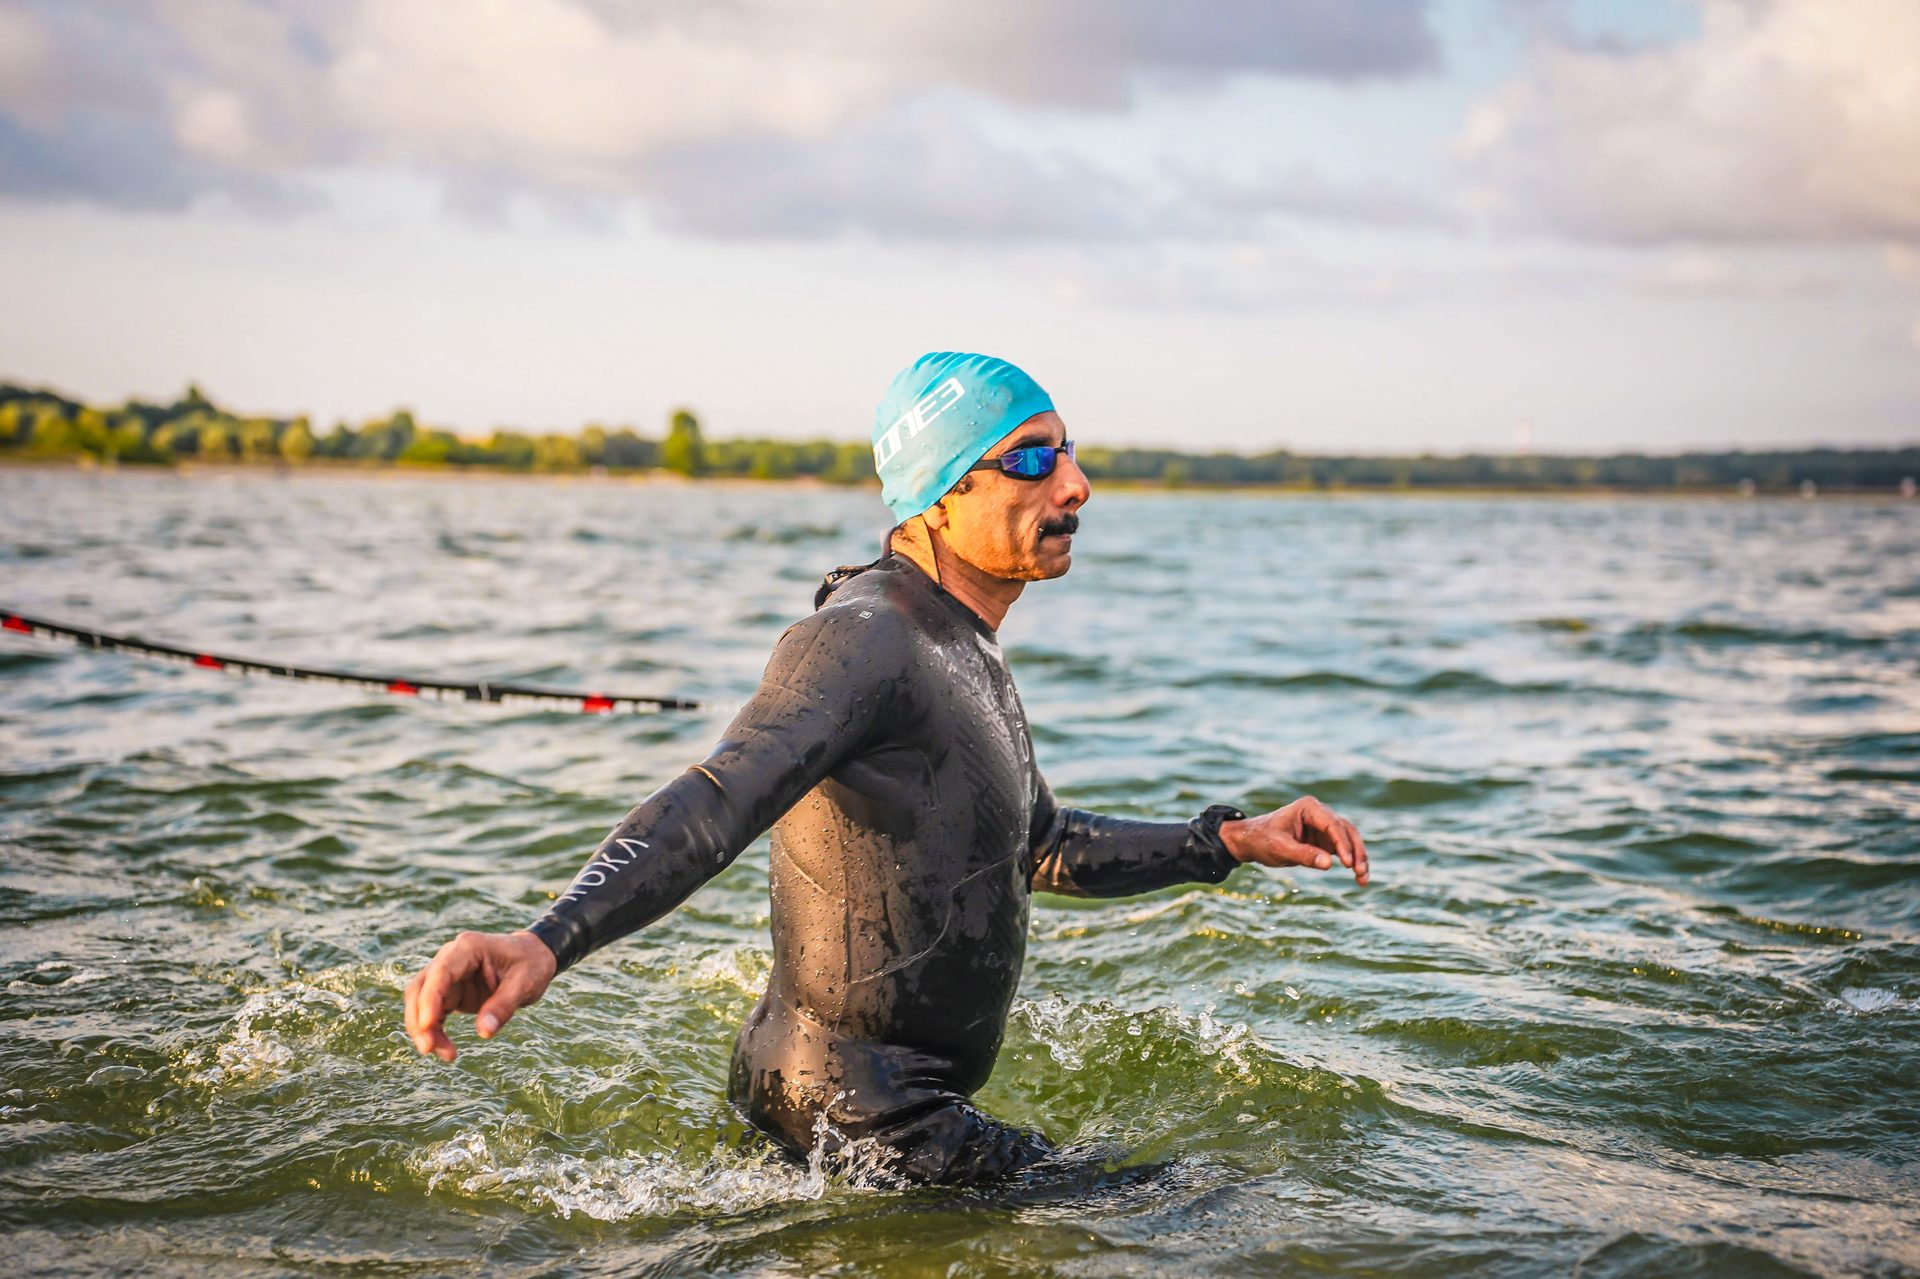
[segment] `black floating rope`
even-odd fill
[[[261,675],[338,684],[396,695],[451,701],[474,701],[516,705],[558,706],[586,713],[640,712],[699,709],[697,701],[671,697],[589,694],[508,684],[474,683],[466,684],[271,664],[149,642],[133,637],[114,636],[0,610],[0,630],[44,639],[73,641],[84,647],[121,652],[245,675]]]

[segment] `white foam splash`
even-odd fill
[[[1230,1063],[1241,1076],[1250,1080],[1257,1078],[1262,1057],[1270,1058],[1274,1051],[1245,1022],[1223,1023],[1212,1017],[1215,1005],[1209,1002],[1196,1018],[1188,1019],[1173,1010],[1167,1010],[1171,1016],[1190,1023],[1198,1046],[1205,1055],[1218,1056]]]
[[[1099,1003],[1074,1005],[1056,992],[1036,1001],[1023,1001],[1016,1006],[1033,1036],[1060,1067],[1076,1071],[1083,1068],[1089,1051],[1099,1054],[1109,1036],[1117,1030],[1131,1038],[1164,1037],[1187,1040],[1204,1055],[1219,1057],[1244,1079],[1255,1081],[1275,1052],[1245,1023],[1223,1023],[1213,1016],[1215,1005],[1209,1002],[1197,1016],[1173,1008],[1158,1007],[1139,1013]],[[1150,1045],[1141,1048],[1143,1059],[1150,1058],[1154,1048]]]
[[[1056,993],[1051,993],[1041,1000],[1023,1003],[1017,1009],[1025,1018],[1033,1035],[1061,1067],[1076,1071],[1083,1067],[1084,1059],[1074,1041],[1084,1033],[1076,1023],[1081,1009]]]
[[[66,961],[46,960],[36,965],[33,971],[37,973],[68,973],[63,979],[37,981],[26,977],[16,978],[8,983],[8,988],[37,987],[43,988],[59,985],[76,986],[85,985],[107,979],[113,975],[103,970],[77,966]]]
[[[771,957],[753,947],[732,947],[706,955],[684,970],[687,983],[697,987],[722,986],[756,998],[764,990]]]
[[[819,1200],[832,1191],[892,1188],[899,1183],[884,1168],[881,1149],[870,1140],[847,1141],[820,1116],[816,1119],[814,1147],[803,1165],[774,1152],[746,1153],[719,1146],[698,1165],[666,1151],[588,1158],[527,1148],[531,1140],[505,1131],[496,1142],[480,1131],[466,1133],[422,1151],[409,1161],[415,1171],[426,1177],[429,1194],[448,1181],[461,1193],[476,1196],[500,1195],[571,1218],[576,1213],[609,1222],[686,1213],[739,1213],[771,1204]]]
[[[1124,923],[1135,924],[1147,922],[1162,916],[1182,909],[1201,898],[1202,894],[1199,890],[1191,890],[1176,897],[1127,912],[1121,917]]]
[[[1835,1008],[1858,1014],[1870,1014],[1897,1008],[1910,1007],[1915,1001],[1902,999],[1895,991],[1874,987],[1847,987],[1842,990],[1840,999],[1832,1004]]]
[[[250,995],[228,1023],[228,1033],[218,1042],[191,1051],[183,1063],[190,1068],[189,1082],[211,1086],[278,1075],[296,1060],[296,1049],[281,1037],[281,1022],[316,1012],[329,1021],[348,1012],[352,1004],[343,994],[305,983]]]

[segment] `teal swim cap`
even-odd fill
[[[1005,361],[981,354],[937,352],[923,355],[894,378],[876,412],[873,436],[875,466],[883,485],[882,498],[899,523],[921,513],[938,501],[994,444],[1032,416],[1055,407],[1049,396],[1024,371]]]

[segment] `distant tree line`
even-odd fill
[[[117,408],[95,408],[53,392],[0,383],[0,457],[71,458],[164,465],[184,461],[263,463],[297,466],[317,462],[552,472],[659,470],[683,475],[778,479],[805,476],[849,485],[874,479],[871,450],[865,442],[706,439],[695,415],[685,409],[673,412],[660,439],[642,435],[630,427],[589,426],[574,435],[497,430],[480,440],[421,425],[407,409],[354,426],[341,421],[319,434],[308,419],[237,415],[216,405],[194,385],[170,405],[131,401]],[[1381,489],[1434,488],[1686,490],[1711,489],[1867,491],[1897,489],[1920,474],[1920,447],[1872,450],[1819,450],[1592,456],[1494,454],[1394,456],[1318,456],[1279,451],[1250,455],[1086,446],[1077,455],[1090,477],[1179,487],[1248,486]]]
[[[1696,490],[1728,488],[1767,491],[1802,490],[1808,483],[1823,491],[1895,490],[1920,474],[1920,447],[1854,450],[1827,449],[1757,452],[1739,451],[1669,455],[1623,454],[1600,456],[1493,454],[1389,456],[1310,455],[1279,451],[1249,456],[1225,453],[1197,455],[1172,451],[1086,447],[1077,453],[1090,477],[1151,481],[1169,485],[1267,485],[1306,488],[1418,488]]]
[[[89,456],[102,461],[165,464],[183,461],[300,464],[321,462],[573,472],[596,468],[624,472],[663,470],[691,476],[778,478],[809,476],[852,484],[875,478],[868,445],[829,441],[707,440],[691,411],[674,411],[661,438],[645,437],[631,428],[591,425],[573,435],[497,430],[478,440],[420,424],[405,408],[356,426],[340,421],[321,434],[307,417],[240,416],[216,405],[195,385],[170,405],[135,401],[110,409],[92,407],[53,392],[0,384],[0,453],[46,458]]]

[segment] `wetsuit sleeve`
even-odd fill
[[[1033,891],[1080,897],[1120,897],[1188,882],[1219,883],[1239,864],[1219,838],[1221,822],[1245,817],[1244,812],[1218,804],[1187,823],[1159,823],[1116,818],[1074,809],[1060,809],[1047,783],[1036,773],[1037,792],[1031,840],[1033,861],[1029,884]]]
[[[704,761],[677,777],[629,812],[602,843],[566,891],[529,929],[550,947],[562,971],[597,948],[663,917],[719,872],[865,740],[884,712],[892,686],[891,670],[902,658],[902,643],[887,612],[860,618],[852,609],[828,607],[797,623],[781,637],[759,686]]]

